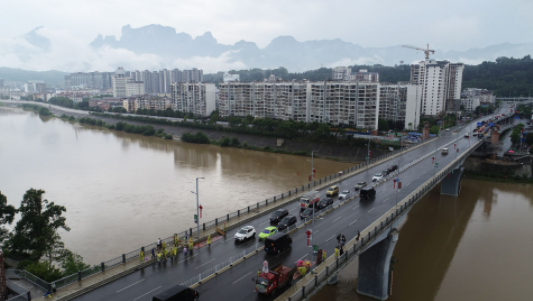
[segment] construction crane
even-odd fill
[[[429,60],[429,55],[430,53],[434,54],[435,52],[435,50],[433,50],[429,49],[429,44],[427,44],[427,48],[426,49],[413,46],[409,45],[402,45],[402,47],[416,50],[420,50],[424,52],[425,54],[425,59],[428,60]]]

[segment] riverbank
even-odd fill
[[[211,141],[219,141],[227,137],[230,139],[237,138],[241,145],[248,145],[247,149],[275,153],[279,153],[301,155],[304,153],[309,154],[313,151],[315,156],[333,161],[351,163],[355,164],[366,161],[367,151],[367,147],[334,144],[323,142],[312,142],[297,138],[279,140],[275,137],[266,137],[255,135],[239,133],[228,133],[204,129],[201,130]],[[120,119],[109,114],[104,116],[92,115],[88,116],[87,112],[73,110],[54,106],[52,106],[48,109],[57,116],[75,117],[77,119],[84,117],[88,117],[101,120],[107,124],[116,126]],[[195,128],[173,126],[134,120],[127,120],[128,124],[139,126],[152,125],[156,130],[161,129],[168,134],[178,139],[185,133],[194,134],[200,130]],[[378,148],[371,147],[372,153],[372,157],[377,157],[389,152],[388,147]],[[23,104],[19,102],[15,103],[11,102],[10,104],[18,105]]]
[[[465,171],[464,176],[465,178],[478,180],[492,182],[505,183],[528,184],[533,183],[533,178],[529,178],[525,175],[520,176],[518,175],[505,175],[494,173],[481,172],[469,171]]]

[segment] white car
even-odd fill
[[[349,190],[345,190],[341,192],[340,191],[338,199],[341,200],[343,200],[351,198],[351,192]]]
[[[383,175],[380,173],[381,174],[377,174],[373,176],[372,181],[373,182],[378,182],[382,180],[383,179]]]
[[[464,135],[465,138],[469,138],[470,135],[469,132],[466,132]]]
[[[244,241],[251,238],[255,238],[256,234],[256,231],[254,227],[250,226],[246,226],[246,227],[241,228],[235,235],[234,237],[236,242],[239,242]]]

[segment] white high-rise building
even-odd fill
[[[127,90],[126,97],[129,97],[143,95],[145,94],[145,85],[143,81],[139,81],[129,80],[128,82],[127,80],[126,86]]]
[[[171,85],[173,108],[175,110],[191,113],[198,116],[210,116],[213,111],[215,110],[216,106],[215,100],[216,88],[215,84],[209,83],[194,82],[192,83],[174,83]]]
[[[117,98],[118,97],[127,97],[127,82],[130,78],[126,77],[124,69],[122,67],[118,67],[115,73],[112,77],[112,81],[113,97]]]
[[[436,116],[443,113],[445,109],[446,100],[460,98],[460,94],[462,82],[462,74],[465,66],[461,63],[453,64],[447,61],[438,61],[431,59],[420,62],[411,66],[411,84],[422,86],[420,98],[421,110],[422,115],[431,116]]]

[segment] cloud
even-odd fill
[[[232,58],[233,52],[227,52],[217,57],[201,57],[197,56],[190,59],[174,59],[164,58],[155,54],[138,54],[123,48],[102,47],[98,49],[91,48],[86,41],[79,38],[66,31],[57,31],[44,28],[37,28],[34,33],[49,41],[49,47],[40,47],[31,43],[27,36],[22,36],[0,40],[0,66],[38,71],[57,70],[67,72],[112,71],[119,67],[123,67],[127,70],[154,70],[180,68],[178,69],[196,68],[215,71],[246,68],[246,64]]]
[[[369,65],[380,64],[384,64],[384,59],[377,55],[374,55],[370,57],[360,57],[356,59],[346,58],[342,59],[327,65],[327,67],[347,66],[356,65]]]

